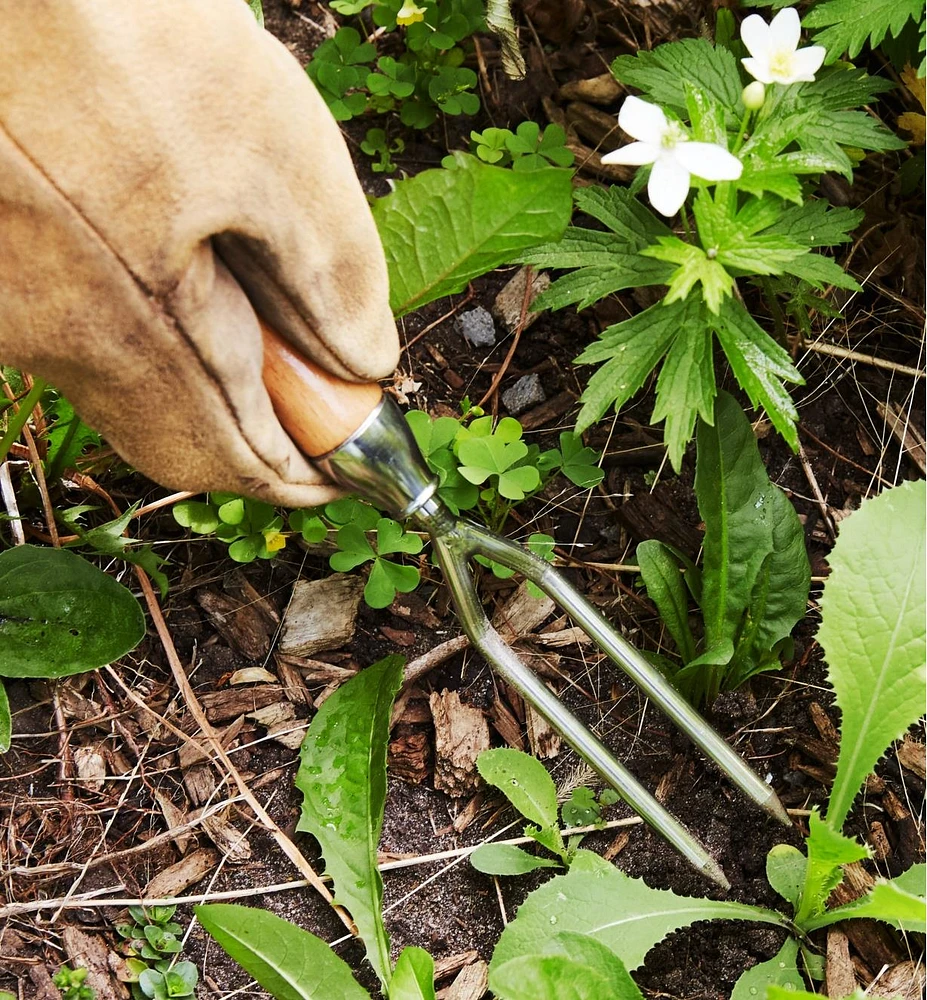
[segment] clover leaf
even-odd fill
[[[383,557],[399,553],[416,554],[422,550],[423,540],[416,534],[406,532],[398,522],[388,518],[379,518],[376,523],[376,548],[372,545],[365,530],[356,522],[345,524],[338,531],[336,539],[339,550],[330,557],[329,563],[332,569],[338,572],[347,572],[367,562],[373,563],[364,591],[365,602],[372,608],[383,608],[391,604],[397,592],[406,593],[415,589],[420,581],[420,574],[417,568],[395,563]]]

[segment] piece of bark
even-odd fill
[[[525,747],[521,724],[509,708],[497,697],[494,701],[489,711],[489,718],[493,727],[502,738],[511,747],[523,751]]]
[[[545,718],[531,706],[526,705],[526,726],[529,743],[534,756],[540,759],[552,759],[560,754],[562,743],[561,737]]]
[[[204,589],[196,592],[196,600],[213,626],[231,647],[250,660],[263,660],[269,652],[271,637],[264,616],[251,604],[243,603],[241,599],[226,594]]]
[[[327,684],[335,682],[341,683],[353,677],[357,672],[357,668],[353,666],[344,666],[319,659],[288,655],[279,655],[277,658],[278,666],[284,663],[296,669],[304,680],[310,684]]]
[[[528,307],[544,291],[551,285],[550,276],[544,272],[537,272],[523,266],[507,283],[495,298],[492,311],[507,332],[512,333],[518,328],[523,310],[529,269],[532,275],[531,288],[528,294]],[[528,329],[540,315],[540,312],[532,312],[529,307],[522,325],[522,331]]]
[[[680,549],[693,559],[701,548],[702,534],[687,520],[683,517],[672,493],[658,486],[651,492],[646,491],[635,495],[619,506],[616,512],[618,517],[633,538],[638,541],[653,538]]]
[[[415,731],[398,735],[388,746],[388,768],[391,775],[412,784],[421,784],[428,775],[428,763],[430,748],[426,732]]]
[[[280,685],[263,684],[252,687],[228,689],[206,692],[198,696],[208,719],[212,722],[222,722],[248,714],[280,700],[285,696],[284,689]]]
[[[671,767],[661,778],[654,792],[654,796],[660,804],[665,804],[675,790],[682,775],[688,766],[687,758],[681,754],[675,756]]]
[[[298,667],[288,658],[280,656],[276,658],[276,664],[279,677],[286,698],[295,704],[311,705],[313,698]]]
[[[248,838],[225,817],[226,809],[222,812],[214,813],[201,820],[201,827],[219,850],[225,860],[231,863],[242,863],[248,861],[252,855],[252,850]],[[199,809],[191,813],[191,818],[197,818],[204,810]]]
[[[192,885],[200,881],[215,868],[219,860],[218,852],[210,848],[201,848],[186,855],[179,861],[160,872],[149,882],[142,893],[143,898],[156,899],[177,896]]]
[[[622,133],[618,125],[617,118],[593,106],[577,100],[566,107],[567,120],[582,137],[593,144],[596,150],[601,153],[611,152],[623,144]]]
[[[488,988],[488,964],[481,960],[465,967],[459,972],[452,984],[436,993],[437,1000],[480,1000],[485,995]]]
[[[842,930],[832,926],[828,931],[826,957],[826,979],[827,997],[842,1000],[854,993],[857,987],[857,980],[849,949],[849,940]]]
[[[893,932],[888,926],[874,920],[858,919],[845,922],[841,928],[848,938],[855,953],[866,957],[866,961],[878,969],[885,965],[892,966],[904,958]],[[875,880],[858,861],[844,866],[844,879],[834,890],[828,900],[828,909],[851,902],[868,892]]]
[[[560,648],[572,645],[590,645],[593,641],[590,636],[579,626],[573,626],[556,631],[540,633],[534,636],[534,641],[542,645],[555,648]]]
[[[476,818],[482,805],[483,799],[483,791],[478,791],[467,803],[454,819],[452,825],[453,831],[458,835],[465,831]]]
[[[568,82],[561,87],[559,93],[562,99],[568,101],[582,101],[603,106],[612,104],[621,96],[623,89],[611,73],[606,73],[599,76],[575,81]]]
[[[915,741],[910,735],[906,735],[900,744],[898,744],[896,753],[899,764],[922,779],[927,779],[927,761],[925,761],[925,744]]]
[[[440,693],[434,691],[430,697],[430,705],[435,726],[435,788],[455,797],[462,797],[475,791],[479,782],[476,766],[476,760],[480,753],[490,748],[490,741],[488,724],[481,710],[462,703],[458,692],[445,690]]]
[[[630,833],[626,830],[620,830],[603,853],[604,860],[611,861],[626,847],[630,839]]]
[[[528,635],[552,614],[555,607],[554,601],[545,595],[539,599],[528,593],[526,585],[523,581],[511,597],[493,617],[493,625],[504,639],[510,643]]]
[[[260,593],[251,583],[241,569],[236,569],[224,576],[223,587],[225,592],[251,607],[261,618],[266,631],[272,635],[280,623],[280,617],[270,599],[265,595]]]
[[[249,714],[248,718],[256,722],[267,729],[267,735],[291,750],[299,749],[303,741],[309,722],[297,718],[295,706],[289,701],[276,702],[257,711]]]
[[[883,1000],[923,1000],[925,988],[925,971],[922,965],[910,960],[906,960],[887,969],[867,990],[867,996],[873,998],[883,998]]]
[[[839,747],[840,740],[839,733],[837,729],[826,712],[820,704],[812,701],[809,705],[809,713],[814,724],[822,740],[830,743],[835,750]]]
[[[876,404],[879,416],[883,419],[893,435],[900,442],[903,451],[915,463],[922,473],[927,473],[927,445],[915,422],[910,420],[904,408],[896,403],[887,405],[881,402]]]
[[[173,832],[188,821],[185,812],[181,809],[163,792],[156,789],[152,794],[163,815],[169,831]],[[195,832],[187,830],[176,833],[172,838],[180,853],[185,854],[195,841]]]
[[[574,405],[576,397],[572,392],[564,390],[549,399],[545,402],[521,415],[519,419],[524,431],[529,431],[555,423],[561,417]]]
[[[882,823],[875,821],[871,821],[868,837],[873,853],[873,858],[878,861],[882,861],[890,857],[892,852],[890,843]]]
[[[434,963],[434,978],[436,983],[457,973],[464,967],[472,964],[479,958],[479,954],[473,949],[468,951],[436,959]]]
[[[284,618],[281,637],[278,649],[280,653],[307,656],[318,651],[341,648],[353,639],[358,608],[364,588],[364,581],[359,575],[335,574],[324,579],[310,581],[301,579],[295,584],[292,597]]]
[[[87,968],[88,972],[83,985],[94,990],[96,1000],[127,1000],[129,992],[124,983],[119,980],[120,973],[125,976],[125,967],[121,959],[110,950],[100,935],[91,935],[72,925],[66,925],[61,931],[61,937],[72,968]]]

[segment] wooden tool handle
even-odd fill
[[[339,447],[358,429],[382,399],[382,391],[376,383],[350,383],[322,369],[296,351],[273,330],[261,322],[264,346],[263,379],[280,422],[303,452],[310,458],[317,458]]]

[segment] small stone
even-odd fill
[[[496,341],[495,325],[492,316],[485,308],[480,306],[459,315],[457,323],[458,329],[463,336],[473,347],[487,347],[495,345]]]
[[[531,374],[522,377],[502,394],[502,401],[508,412],[513,415],[517,415],[546,400],[546,396],[538,374]]]

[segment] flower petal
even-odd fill
[[[794,54],[792,82],[810,82],[814,80],[815,74],[822,64],[826,55],[826,48],[822,46],[811,46],[799,50]]]
[[[602,156],[600,161],[604,164],[642,165],[652,163],[657,159],[661,148],[648,142],[635,142]]]
[[[747,71],[755,80],[768,85],[775,82],[770,70],[768,59],[765,56],[753,58],[743,58],[741,61],[744,67]]]
[[[673,157],[663,157],[655,162],[648,183],[648,196],[653,207],[666,218],[676,214],[684,203],[690,187],[690,174]]]
[[[700,142],[688,142],[678,145],[674,151],[676,160],[684,169],[702,179],[712,181],[736,180],[741,176],[743,168],[741,161],[735,156],[717,144]]]
[[[794,51],[798,48],[801,29],[800,20],[797,10],[793,7],[787,7],[780,10],[770,23],[769,30],[770,48],[777,50]]]
[[[763,18],[757,14],[750,14],[741,24],[741,39],[752,57],[761,57],[767,53],[770,43],[770,36],[769,27]]]
[[[630,95],[625,99],[619,112],[618,121],[620,128],[637,140],[656,146],[660,145],[662,138],[668,127],[668,122],[661,108]]]

